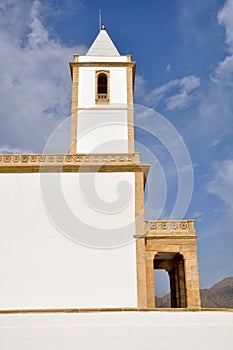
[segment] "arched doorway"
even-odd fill
[[[171,304],[171,308],[186,308],[187,306],[186,287],[185,283],[184,260],[183,255],[179,253],[165,252],[158,252],[154,257],[154,268],[155,270],[159,269],[166,270],[169,275],[170,284]],[[156,284],[155,289],[156,291]]]

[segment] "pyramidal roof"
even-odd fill
[[[120,56],[119,52],[118,51],[112,41],[104,27],[103,25],[98,35],[93,43],[89,49],[86,55],[87,56],[108,56],[112,57],[116,56]]]

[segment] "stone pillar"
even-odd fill
[[[175,308],[177,307],[176,296],[175,279],[175,270],[174,268],[169,271],[170,287],[171,303],[171,308]]]
[[[185,308],[186,306],[186,288],[185,283],[184,264],[183,259],[181,256],[177,258],[179,259],[175,259],[171,265],[173,265],[169,271],[170,283],[171,304],[172,309],[173,308]]]
[[[187,300],[187,308],[200,308],[201,306],[200,299],[199,278],[196,249],[195,250],[183,253],[184,259],[185,282],[186,286]]]
[[[146,280],[147,282],[146,273],[146,268],[145,247],[145,241],[143,238],[139,238],[136,240],[136,244],[137,264],[137,306],[140,308],[146,308],[147,306],[147,285]]]
[[[154,256],[156,253],[154,254],[150,252],[147,253],[146,262],[146,277],[147,295],[147,307],[150,308],[154,308],[155,306],[155,296],[154,277]]]
[[[179,280],[179,276],[178,267],[176,263],[175,265],[175,269],[174,267],[175,275],[175,289],[176,303],[176,307],[179,308],[180,306],[180,291]]]
[[[145,232],[144,215],[144,176],[143,172],[135,172],[135,199],[136,197],[135,206],[135,215],[136,241],[136,256],[137,262],[136,260],[137,268],[137,306],[140,308],[147,308],[147,288],[146,263],[145,240],[143,236]]]
[[[186,306],[186,289],[185,282],[184,265],[184,261],[182,260],[180,261],[179,261],[178,265],[179,283],[179,290],[180,302],[180,306],[181,308],[185,308]]]

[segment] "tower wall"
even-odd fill
[[[127,95],[126,72],[126,67],[106,67],[100,66],[94,67],[91,66],[87,67],[80,67],[79,70],[78,107],[79,108],[91,108],[96,107],[96,100],[95,102],[96,94],[96,72],[100,71],[105,70],[109,72],[109,79],[110,87],[109,85],[110,100],[108,104],[103,106],[99,106],[97,107],[111,108],[122,107],[126,108],[127,102]]]
[[[81,110],[78,112],[77,145],[77,153],[128,153],[128,121],[127,110],[95,110]]]
[[[71,118],[71,139],[70,154],[81,153],[134,153],[133,91],[135,70],[135,62],[131,62],[131,56],[102,57],[94,56],[80,56],[74,55],[74,62],[70,62],[71,73],[72,77],[72,95]],[[105,86],[105,92],[101,91],[98,78],[101,74],[105,75],[107,83]],[[103,145],[99,151],[95,150],[96,146],[99,146],[101,139],[103,144],[113,140],[113,144]],[[118,141],[113,146],[114,141]],[[90,126],[92,129],[89,134]],[[103,128],[103,122],[106,126]]]

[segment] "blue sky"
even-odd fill
[[[233,275],[233,232],[233,137],[233,0],[161,0],[141,2],[137,1],[112,1],[68,0],[63,1],[27,0],[0,0],[0,124],[0,153],[41,152],[52,130],[65,118],[69,116],[71,93],[71,83],[68,63],[74,54],[84,54],[98,33],[98,11],[101,7],[103,20],[108,32],[121,54],[132,54],[137,64],[135,95],[135,103],[154,109],[166,118],[179,132],[188,149],[193,163],[194,179],[193,196],[185,218],[195,218],[198,237],[198,251],[201,287],[208,287],[224,277]],[[177,180],[173,170],[172,161],[158,142],[136,132],[137,141],[143,143],[155,154],[165,173],[169,195],[161,217],[168,217],[177,192]],[[152,215],[159,203],[152,201],[147,204],[146,217],[153,219]],[[152,192],[155,185],[151,182],[149,186]]]

